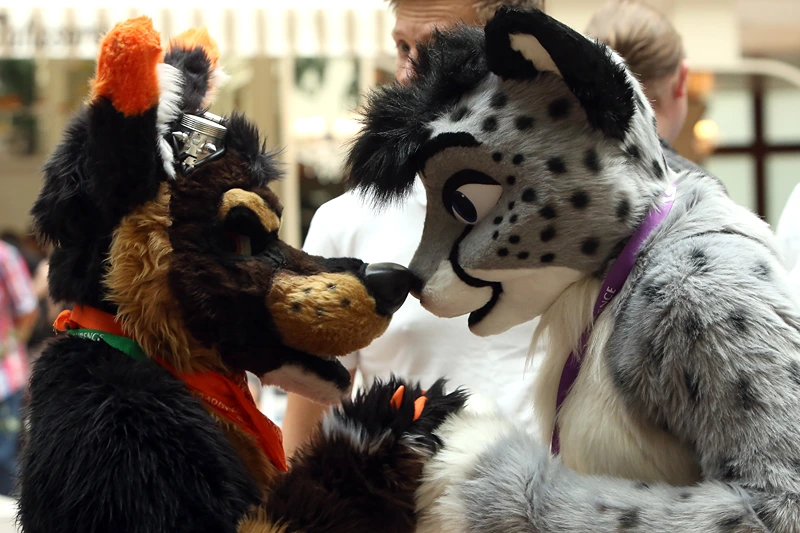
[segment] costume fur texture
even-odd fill
[[[465,27],[439,34],[419,54],[413,87],[384,87],[371,96],[363,130],[348,157],[354,183],[381,202],[400,198],[419,172],[429,194],[425,230],[411,267],[424,283],[418,295],[425,307],[442,317],[469,314],[472,332],[490,336],[537,316],[550,345],[535,387],[542,434],[537,440],[493,416],[453,414],[438,431],[445,447],[425,468],[425,482],[418,493],[421,531],[462,532],[709,531],[799,533],[800,527],[800,308],[790,293],[768,225],[730,199],[717,181],[694,169],[675,173],[666,163],[657,134],[654,115],[641,88],[618,55],[538,11],[502,8],[483,30]],[[671,183],[678,185],[675,202],[664,223],[645,240],[626,284],[592,327],[579,376],[556,414],[556,393],[565,361],[592,320],[592,308],[606,274],[641,221]],[[561,455],[549,454],[554,425],[560,427]]]
[[[194,395],[177,373],[214,373],[246,388],[245,372],[320,402],[338,402],[350,392],[350,375],[335,358],[366,345],[383,332],[413,280],[409,272],[395,265],[366,265],[356,259],[314,257],[286,245],[277,237],[282,207],[268,185],[280,177],[272,154],[265,151],[254,126],[238,114],[220,119],[227,131],[222,154],[186,171],[170,137],[183,114],[202,115],[223,76],[215,43],[204,30],[193,30],[175,39],[165,51],[148,18],[137,18],[116,25],[103,40],[90,102],[75,118],[46,167],[42,191],[32,211],[38,234],[56,246],[50,266],[50,288],[54,299],[109,313],[149,357],[141,362],[103,342],[69,335],[54,339],[33,367],[21,466],[18,522],[26,533],[286,532],[299,531],[332,532],[414,531],[416,517],[414,496],[425,463],[441,445],[434,432],[447,415],[462,409],[464,393],[445,394],[442,382],[426,392],[427,405],[417,418],[414,405],[423,391],[407,383],[403,397],[390,402],[401,381],[380,383],[334,412],[285,473],[240,423],[217,414],[207,399]]]

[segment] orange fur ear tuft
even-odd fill
[[[160,35],[154,28],[150,17],[142,16],[117,24],[103,39],[96,69],[96,76],[93,82],[92,102],[101,97],[107,97],[117,110],[128,116],[141,114],[157,105],[159,100],[159,84],[156,66],[162,61],[163,56]]]
[[[220,53],[216,42],[209,34],[205,27],[193,28],[186,31],[171,40],[171,48],[180,48],[186,50],[191,50],[198,47],[202,48],[205,52],[213,68],[217,66],[220,58]]]

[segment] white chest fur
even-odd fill
[[[562,407],[558,417],[560,431],[561,457],[563,463],[577,472],[587,475],[607,475],[651,482],[661,481],[676,485],[689,485],[699,480],[700,474],[692,453],[676,439],[653,425],[628,411],[615,387],[603,354],[605,346],[613,330],[613,322],[609,314],[600,315],[593,329],[579,375]],[[561,371],[571,349],[591,316],[586,313],[586,308],[576,308],[572,306],[592,304],[598,291],[597,286],[584,285],[569,289],[578,293],[563,296],[562,305],[551,310],[559,312],[543,318],[548,328],[548,335],[551,339],[567,339],[560,342],[552,340],[536,384],[537,410],[540,416],[543,441],[549,443],[555,418],[555,401]],[[572,316],[572,320],[562,320],[566,316]],[[575,315],[584,319],[575,321]]]

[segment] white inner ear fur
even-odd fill
[[[497,281],[502,283],[503,291],[494,307],[485,318],[470,328],[473,333],[479,336],[489,336],[498,334],[520,324],[530,321],[544,313],[569,286],[587,275],[584,272],[560,266],[531,269],[495,270],[465,269],[469,275],[488,281]]]
[[[472,287],[463,282],[454,271],[449,260],[443,260],[437,270],[426,283],[421,294],[420,301],[423,307],[435,315],[441,317],[450,318],[463,315],[483,307],[492,298],[492,289],[488,287]]]
[[[327,405],[337,404],[350,396],[350,390],[342,391],[332,383],[324,380],[315,374],[297,366],[291,365],[285,365],[275,370],[267,373],[260,377],[263,386],[276,386],[287,392],[296,393],[318,404]]]
[[[158,76],[160,96],[157,112],[157,138],[159,152],[165,171],[171,178],[175,178],[174,156],[172,147],[165,137],[169,134],[169,124],[179,117],[184,80],[180,71],[172,65],[165,63],[161,63],[156,66]]]
[[[563,78],[561,73],[549,54],[534,36],[527,34],[512,34],[509,36],[510,44],[512,49],[521,53],[525,58],[533,63],[537,70],[552,72]]]
[[[226,73],[220,65],[210,73],[209,82],[209,87],[202,104],[205,107],[210,107],[214,102],[219,91],[227,84],[231,77],[231,76]]]

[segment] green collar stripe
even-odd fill
[[[140,361],[148,361],[149,358],[138,344],[132,339],[125,337],[114,335],[100,330],[84,329],[67,330],[68,335],[79,337],[94,341],[102,341],[116,349],[125,353],[135,360]]]

